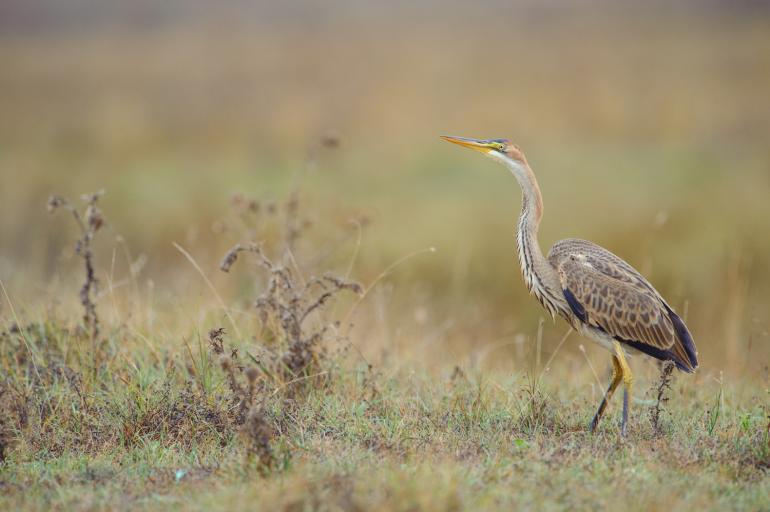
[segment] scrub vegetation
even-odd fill
[[[622,438],[612,417],[592,436],[586,428],[595,403],[580,392],[578,376],[563,377],[561,365],[541,369],[539,352],[525,371],[508,374],[457,366],[450,372],[430,372],[416,363],[373,365],[357,350],[345,322],[374,287],[299,265],[307,260],[289,249],[300,237],[283,230],[300,205],[277,204],[257,232],[274,234],[275,248],[253,243],[235,245],[221,260],[220,270],[251,263],[248,278],[260,292],[243,322],[224,305],[219,317],[232,323],[201,332],[183,334],[169,347],[131,319],[111,326],[101,323],[87,290],[97,288],[92,260],[83,256],[85,282],[76,296],[85,314],[78,320],[42,311],[23,322],[11,308],[12,323],[2,332],[0,453],[4,508],[144,508],[227,509],[247,504],[262,509],[410,509],[588,508],[637,505],[640,510],[679,506],[766,509],[770,492],[770,413],[766,397],[722,381],[693,383],[673,378],[671,365],[663,365],[644,396],[636,396],[628,438]],[[84,256],[99,228],[94,226],[96,195],[86,195],[86,220],[74,215],[85,237],[76,242],[77,253]],[[68,200],[55,196],[49,203],[77,212]],[[542,350],[542,327],[534,340],[535,350]],[[188,252],[180,248],[191,261],[191,272],[200,268]]]

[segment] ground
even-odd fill
[[[636,392],[628,437],[621,438],[618,425],[619,396],[595,435],[586,430],[597,401],[563,368],[555,367],[533,380],[532,374],[468,373],[458,367],[451,373],[430,373],[414,367],[376,368],[340,351],[322,361],[324,378],[311,378],[312,386],[263,388],[247,417],[238,418],[237,390],[250,379],[229,354],[230,342],[207,341],[190,351],[187,371],[183,356],[153,361],[149,353],[130,355],[115,345],[113,358],[96,377],[72,369],[63,362],[88,354],[71,345],[83,339],[50,326],[32,326],[4,334],[4,369],[9,372],[3,391],[5,460],[0,468],[1,509],[183,509],[224,510],[246,506],[266,510],[395,510],[590,509],[620,507],[632,510],[767,509],[770,503],[767,391],[736,388],[721,382],[694,382],[677,376],[665,387],[660,380]],[[26,356],[24,338],[44,363],[35,370]],[[258,391],[265,377],[255,377]]]

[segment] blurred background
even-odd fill
[[[452,365],[470,359],[485,365],[525,368],[543,312],[527,294],[518,270],[513,232],[520,205],[518,184],[500,166],[440,141],[439,134],[512,139],[524,149],[539,179],[546,204],[540,239],[544,250],[561,237],[587,238],[613,251],[639,268],[687,319],[698,344],[705,376],[767,374],[770,340],[770,7],[762,1],[663,2],[450,0],[248,2],[244,0],[204,1],[4,0],[0,8],[0,276],[20,312],[43,307],[76,310],[81,264],[73,253],[76,226],[61,213],[50,217],[45,207],[48,196],[56,192],[74,198],[104,188],[101,204],[110,229],[100,240],[96,254],[101,280],[133,291],[153,318],[185,312],[182,322],[196,323],[193,304],[211,296],[209,287],[172,242],[189,251],[227,303],[243,305],[254,293],[245,274],[225,275],[216,270],[220,257],[244,233],[233,230],[234,193],[278,208],[299,185],[299,216],[313,225],[297,250],[306,263],[321,260],[328,268],[345,270],[355,256],[351,275],[369,284],[395,260],[419,252],[399,265],[367,299],[370,313],[355,338],[364,347],[376,337],[379,354],[411,352]],[[543,327],[544,349],[553,351],[568,327],[546,321]],[[557,358],[582,364],[578,344],[589,344],[573,335]],[[131,307],[114,305],[99,305],[120,320]],[[364,224],[357,253],[358,230],[351,219]]]

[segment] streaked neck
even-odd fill
[[[529,269],[536,263],[547,263],[537,241],[538,228],[543,214],[543,203],[539,185],[533,172],[526,161],[514,160],[504,155],[498,155],[494,157],[501,161],[511,172],[517,180],[522,191],[522,208],[518,223],[517,238],[520,258],[532,256],[531,260],[522,261],[522,270],[526,270],[523,263],[530,262]]]
[[[560,303],[560,286],[556,270],[552,267],[543,254],[537,239],[538,228],[543,214],[543,204],[542,197],[538,183],[533,172],[526,161],[518,161],[502,155],[496,157],[506,165],[517,180],[522,190],[522,207],[517,226],[517,245],[519,260],[526,286],[549,312],[553,316],[558,312]]]

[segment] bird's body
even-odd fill
[[[662,360],[671,360],[680,370],[690,373],[697,367],[697,358],[692,337],[681,319],[647,280],[628,263],[605,249],[591,242],[575,239],[567,239],[555,243],[548,255],[549,262],[558,270],[565,296],[572,312],[570,318],[593,338],[607,348],[613,343],[607,343],[607,337],[620,341],[625,346]]]
[[[693,339],[684,323],[649,282],[629,264],[609,251],[591,242],[577,239],[567,239],[556,242],[545,257],[537,241],[537,232],[543,212],[542,196],[534,174],[520,149],[504,140],[479,140],[454,137],[443,137],[448,141],[482,152],[507,166],[520,184],[522,191],[522,209],[517,228],[517,245],[519,261],[526,286],[552,317],[561,316],[578,332],[612,352],[614,370],[612,382],[591,424],[591,430],[595,429],[613,392],[621,380],[625,383],[622,433],[626,431],[629,390],[633,381],[625,356],[629,350],[642,352],[659,360],[671,360],[680,370],[690,373],[697,368],[697,354]]]

